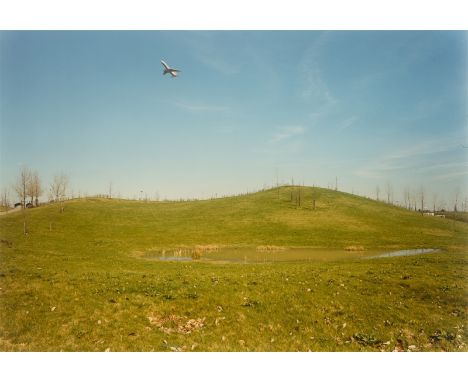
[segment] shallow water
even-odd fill
[[[224,263],[265,263],[288,262],[314,262],[335,261],[349,259],[355,259],[378,254],[378,251],[367,251],[357,252],[341,250],[301,248],[288,249],[272,251],[258,251],[254,248],[230,248],[201,254],[200,259],[193,259],[184,253],[180,255],[172,255],[154,253],[148,254],[147,258],[163,261],[202,261]]]
[[[191,258],[190,250],[180,251],[181,250],[159,252],[155,251],[148,252],[146,257],[153,260],[164,261],[186,262],[195,261],[222,263],[266,263],[289,262],[322,262],[355,259],[371,259],[393,257],[408,256],[438,252],[438,249],[411,249],[389,252],[385,252],[376,250],[370,251],[351,251],[327,249],[298,248],[270,251],[258,251],[254,248],[226,248],[215,251],[203,253],[199,258]]]
[[[183,262],[184,261],[193,261],[192,257],[180,256],[170,256],[160,255],[162,256],[154,257],[154,258],[161,261],[179,261]]]
[[[368,257],[371,258],[385,258],[392,257],[409,256],[421,254],[434,253],[439,251],[439,249],[409,249],[405,250],[401,250],[392,252],[384,253],[379,255]]]

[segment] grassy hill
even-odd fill
[[[146,202],[102,199],[75,200],[67,202],[63,214],[57,204],[26,211],[29,234],[24,236],[22,211],[0,216],[0,350],[13,351],[29,350],[136,351],[219,351],[394,350],[466,350],[468,335],[464,326],[467,318],[466,297],[468,224],[452,220],[427,217],[382,203],[343,193],[317,188],[302,187],[301,207],[295,203],[297,188],[283,187],[244,196],[193,202]],[[151,261],[133,254],[153,248],[170,248],[208,244],[239,246],[275,245],[293,247],[343,248],[358,244],[368,249],[431,247],[443,248],[440,253],[401,258],[333,261],[322,263],[220,264],[200,262],[183,263]]]
[[[92,199],[71,201],[67,203],[65,213],[61,214],[57,206],[51,205],[39,209],[28,211],[29,242],[37,238],[45,242],[62,240],[75,246],[80,245],[118,249],[123,251],[142,250],[146,248],[203,245],[211,244],[237,246],[274,245],[300,247],[343,248],[357,244],[366,248],[447,247],[467,244],[468,225],[433,217],[426,217],[391,205],[344,193],[319,188],[301,187],[301,207],[297,206],[295,199],[298,188],[282,187],[249,195],[202,201],[178,202],[145,202],[108,199]],[[15,241],[23,241],[21,213],[3,218],[1,225],[3,234]],[[312,204],[312,199],[316,199],[315,210]]]

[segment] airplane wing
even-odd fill
[[[166,70],[167,68],[167,70],[171,68],[162,60],[161,59],[161,63]]]

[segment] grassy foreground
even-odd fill
[[[28,211],[29,235],[22,235],[22,213],[0,216],[0,349],[8,351],[180,351],[391,351],[395,350],[426,351],[467,351],[467,250],[468,224],[461,222],[428,217],[358,197],[322,189],[303,188],[301,208],[291,201],[291,188],[285,187],[251,195],[209,201],[149,203],[112,200],[81,200],[68,202],[62,215],[58,206],[48,206]],[[172,248],[207,244],[223,246],[281,245],[295,247],[343,248],[354,245],[368,249],[434,247],[443,249],[440,253],[410,257],[306,263],[245,264],[173,263],[150,261],[139,255],[153,248]],[[316,209],[312,209],[312,197],[316,198]]]

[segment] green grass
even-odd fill
[[[468,223],[468,212],[445,212],[441,214],[444,215],[445,218],[463,222]]]
[[[0,216],[0,349],[8,351],[105,351],[168,351],[172,350],[201,351],[324,351],[433,350],[466,351],[467,298],[466,293],[468,224],[457,221],[427,217],[395,207],[347,194],[321,189],[303,188],[303,207],[297,208],[290,200],[291,188],[276,189],[245,196],[206,201],[149,203],[106,199],[77,200],[66,203],[64,214],[54,204],[27,211],[29,234],[23,235],[22,213]],[[355,259],[308,263],[241,264],[181,263],[149,261],[141,255],[155,248],[172,248],[210,244],[232,247],[271,246],[341,248],[357,244],[368,249],[385,249],[434,247],[443,249],[439,253],[409,257],[363,260]],[[313,192],[317,201],[313,211],[311,200]],[[194,322],[200,325],[188,332]]]

